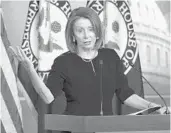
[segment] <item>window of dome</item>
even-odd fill
[[[158,47],[157,50],[157,65],[160,65],[160,51]]]
[[[145,11],[144,11],[146,15],[147,19],[148,19],[150,11],[148,5],[145,5]],[[147,23],[147,28],[149,26]]]
[[[150,63],[151,61],[151,50],[149,46],[150,45],[147,45],[146,50],[147,62]]]
[[[156,9],[151,10],[153,11],[153,13],[154,21],[156,19],[155,10]]]
[[[141,15],[141,8],[140,10],[141,6],[140,8],[140,2],[138,0],[137,4],[139,12],[140,17]]]
[[[146,4],[145,9],[146,7],[146,11],[148,14],[148,6]]]
[[[138,8],[140,8],[140,5],[139,1],[137,2]]]
[[[168,56],[168,52],[165,52],[165,62],[167,68],[169,63],[167,62],[169,61]]]

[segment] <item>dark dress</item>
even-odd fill
[[[75,53],[67,52],[63,54],[55,59],[47,81],[47,86],[51,91],[55,97],[61,94],[62,91],[64,91],[67,101],[67,106],[64,114],[73,115],[84,115],[82,116],[100,115],[100,111],[103,110],[103,115],[112,115],[112,99],[115,93],[122,103],[125,100],[135,92],[128,87],[127,79],[122,70],[123,66],[121,61],[119,57],[115,51],[110,49],[103,48],[98,50],[98,55],[90,62],[86,62]]]

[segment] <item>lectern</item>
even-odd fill
[[[149,131],[170,130],[170,115],[134,115],[110,116],[78,116],[66,115],[46,114],[45,117],[45,129],[48,130],[57,130],[62,131],[81,132],[114,132],[137,131]]]

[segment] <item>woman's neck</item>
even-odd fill
[[[95,58],[98,54],[98,51],[94,49],[88,49],[90,50],[86,49],[87,50],[83,49],[77,49],[77,55],[84,59],[91,59]]]

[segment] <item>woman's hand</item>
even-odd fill
[[[162,107],[158,110],[156,111],[160,114],[170,114],[171,110],[171,108],[169,107]]]
[[[19,62],[23,63],[24,67],[27,68],[33,67],[34,68],[33,64],[32,63],[25,54],[19,46],[10,46],[8,49],[13,56],[17,58]]]
[[[20,47],[19,46],[15,47],[10,46],[8,50],[9,50],[11,54],[17,58],[19,62],[21,62],[24,66],[29,72],[28,73],[33,86],[34,87],[36,91],[45,102],[45,103],[49,104],[50,103],[54,100],[54,97],[49,89],[50,88],[47,88],[43,81],[38,75],[34,68],[32,63],[27,57]]]

